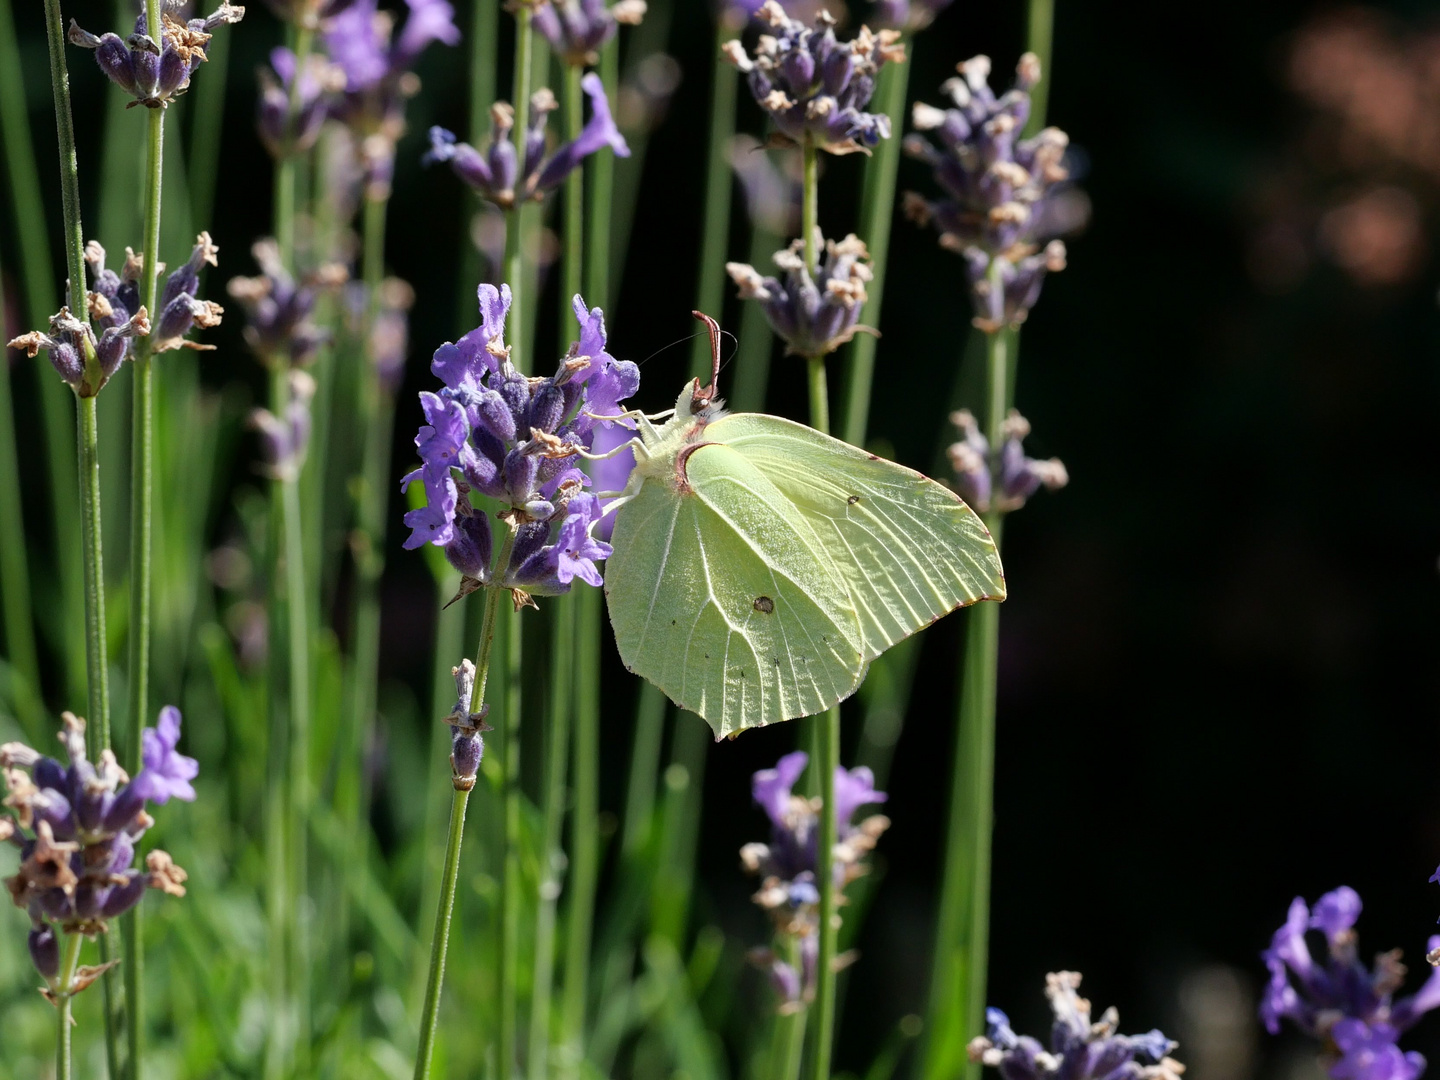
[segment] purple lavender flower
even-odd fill
[[[259,434],[261,454],[260,472],[272,479],[280,481],[292,481],[298,479],[306,457],[312,426],[310,406],[316,390],[315,380],[307,372],[296,369],[287,373],[287,401],[282,414],[278,416],[263,408],[252,410],[248,423]]]
[[[142,12],[137,19],[132,34],[127,40],[112,32],[97,36],[83,30],[71,19],[68,37],[71,44],[95,50],[98,65],[108,78],[132,96],[137,104],[152,108],[163,108],[188,89],[192,75],[206,59],[205,46],[213,36],[210,31],[221,25],[240,22],[246,8],[223,3],[211,16],[181,23],[162,13],[161,42],[157,43],[147,32],[146,15]]]
[[[283,265],[276,242],[268,238],[256,241],[251,250],[262,271],[261,277],[233,277],[226,286],[229,295],[239,301],[246,310],[248,321],[244,337],[262,363],[273,369],[287,365],[303,365],[309,362],[322,345],[329,341],[329,333],[315,325],[312,316],[321,291],[342,286],[348,275],[345,268],[336,264],[324,264],[298,282]]]
[[[208,329],[220,325],[223,309],[217,302],[198,300],[199,276],[203,265],[218,266],[218,248],[212,243],[208,232],[201,232],[197,238],[189,260],[167,278],[160,300],[160,314],[155,329],[155,340],[150,347],[153,354],[184,347],[194,350],[213,350],[215,346],[184,340],[191,329]]]
[[[4,881],[15,904],[31,916],[30,951],[37,970],[49,980],[59,971],[54,923],[67,932],[93,934],[138,902],[147,886],[183,896],[185,875],[163,851],[150,851],[144,871],[133,866],[137,843],[153,821],[145,807],[147,801],[162,803],[172,797],[194,799],[191,783],[198,770],[194,761],[174,751],[180,729],[180,712],[168,706],[161,714],[157,728],[144,730],[144,768],[130,781],[107,748],[95,764],[87,759],[83,720],[65,712],[61,740],[67,751],[66,765],[15,742],[0,747],[0,766],[9,793],[3,804],[13,816],[0,818],[0,838],[18,846],[22,860],[17,873]]]
[[[551,2],[535,9],[532,18],[533,27],[544,36],[558,56],[566,63],[578,67],[593,65],[598,61],[600,49],[616,34],[618,24],[639,25],[647,9],[646,0],[621,0],[607,7],[606,0],[551,0]]]
[[[880,26],[906,32],[913,33],[928,27],[940,12],[948,7],[954,0],[876,0],[876,22]]]
[[[418,480],[424,485],[427,504],[404,515],[411,532],[404,546],[413,549],[427,542],[445,547],[448,560],[463,574],[462,594],[484,585],[512,589],[520,597],[566,593],[577,579],[596,586],[602,582],[595,561],[609,556],[610,547],[593,536],[601,511],[598,499],[582,490],[589,480],[576,464],[580,452],[591,446],[596,430],[610,425],[639,384],[638,367],[609,355],[602,311],[588,308],[577,294],[573,302],[580,333],[550,379],[527,379],[511,365],[503,331],[510,303],[509,286],[481,285],[478,291],[481,325],[454,343],[443,344],[433,356],[432,370],[445,386],[438,392],[419,395],[426,420],[415,440],[422,466],[403,477],[402,488]],[[490,565],[493,542],[487,513],[471,501],[476,494],[498,501],[514,534],[507,565],[497,573]]]
[[[777,950],[752,950],[751,960],[767,971],[779,998],[781,1012],[793,1011],[813,997],[820,893],[815,879],[820,800],[793,795],[793,787],[807,766],[808,755],[801,750],[783,756],[774,768],[757,771],[752,778],[752,796],[771,821],[771,843],[749,843],[741,849],[742,867],[763,879],[752,899],[772,916],[779,941]],[[837,832],[832,848],[832,869],[836,886],[841,889],[866,871],[862,861],[889,825],[889,819],[876,813],[853,825],[851,819],[860,806],[887,801],[886,793],[875,790],[872,771],[863,767],[847,770],[837,766],[832,780]],[[802,960],[798,972],[794,961],[797,950]]]
[[[732,167],[742,187],[750,220],[767,232],[781,236],[792,235],[799,231],[801,208],[801,184],[798,177],[786,173],[782,167],[777,168],[768,156],[759,152],[763,146],[751,136],[740,133],[732,139],[730,153]]]
[[[274,159],[279,160],[308,151],[315,145],[322,127],[330,112],[332,100],[345,88],[346,78],[342,69],[317,53],[309,53],[300,72],[293,113],[291,109],[291,86],[296,77],[296,56],[289,48],[275,47],[269,55],[271,67],[258,70],[260,93],[257,104],[257,129],[262,142]]]
[[[1354,890],[1342,887],[1321,897],[1311,910],[1299,896],[1292,901],[1284,924],[1273,935],[1270,947],[1261,954],[1271,976],[1259,1010],[1261,1018],[1272,1035],[1279,1032],[1282,1019],[1288,1019],[1307,1034],[1321,1041],[1329,1075],[1335,1080],[1415,1080],[1425,1068],[1424,1057],[1400,1051],[1396,1042],[1427,1012],[1440,1006],[1440,970],[1434,970],[1415,995],[1394,1000],[1407,975],[1398,950],[1379,954],[1370,970],[1358,960],[1358,938],[1353,928],[1363,905]],[[1329,958],[1319,960],[1312,954],[1305,934],[1318,930],[1325,938]],[[1440,943],[1440,935],[1430,937],[1427,947],[1434,958]]]
[[[959,65],[961,76],[943,84],[956,107],[942,110],[917,102],[912,120],[917,133],[905,138],[905,152],[930,164],[946,197],[934,202],[910,191],[904,198],[905,213],[916,223],[937,227],[941,245],[964,256],[975,309],[974,325],[988,332],[1022,323],[1038,297],[1045,275],[1065,267],[1065,247],[1056,237],[1079,228],[1088,212],[1081,196],[1066,186],[1070,176],[1062,161],[1069,139],[1059,128],[1047,128],[1029,140],[1019,137],[1030,115],[1030,90],[1040,79],[1039,59],[1027,52],[1018,65],[1016,86],[998,99],[988,85],[990,60],[980,55]],[[938,146],[917,132],[931,132]]]
[[[758,9],[757,18],[776,32],[762,35],[754,55],[748,54],[738,39],[725,43],[725,56],[746,75],[753,97],[771,119],[781,139],[797,145],[807,141],[835,155],[867,150],[891,135],[888,116],[863,112],[873,94],[876,73],[885,62],[903,62],[906,56],[897,31],[888,29],[874,33],[862,26],[853,42],[839,43],[834,34],[834,18],[822,11],[814,20],[814,29],[787,14],[777,0],[768,0]]]
[[[558,107],[552,92],[543,88],[532,95],[524,161],[518,168],[511,136],[515,115],[509,103],[499,102],[491,108],[491,138],[485,153],[457,140],[453,133],[437,126],[430,129],[431,150],[425,155],[425,162],[448,162],[454,172],[482,197],[507,210],[518,202],[541,199],[549,192],[555,190],[585,158],[609,145],[617,156],[629,157],[629,148],[616,125],[600,77],[591,72],[582,79],[582,87],[590,100],[592,115],[577,138],[566,143],[547,156],[545,134],[548,114]]]
[[[97,337],[89,322],[76,318],[66,306],[50,319],[49,333],[32,331],[10,340],[6,347],[22,349],[33,359],[41,350],[46,351],[55,370],[79,397],[92,397],[99,393],[124,360],[130,356],[130,339],[150,334],[151,329],[147,311],[137,300],[133,315],[113,305],[101,291],[88,293],[90,313],[102,326],[102,333]]]
[[[964,500],[979,512],[1009,512],[1019,508],[1042,486],[1048,490],[1057,490],[1068,484],[1068,472],[1058,458],[1040,460],[1028,457],[1023,450],[1023,441],[1030,433],[1030,423],[1016,410],[1012,408],[1002,425],[1004,440],[998,452],[993,452],[970,410],[960,410],[951,414],[951,420],[960,430],[962,438],[946,450],[955,474],[955,487]],[[997,490],[1000,496],[992,498]]]
[[[419,90],[419,80],[411,70],[426,47],[435,41],[455,46],[461,34],[454,24],[454,7],[446,0],[407,0],[409,14],[398,36],[393,34],[393,18],[379,9],[376,0],[358,0],[330,22],[323,39],[326,50],[344,75],[344,93],[334,99],[332,114],[352,129],[361,154],[368,198],[379,199],[389,197],[396,145],[405,132],[404,102]]]
[[[986,1035],[974,1039],[969,1045],[970,1059],[997,1068],[1005,1080],[1178,1080],[1185,1067],[1168,1056],[1178,1045],[1156,1030],[1135,1037],[1117,1034],[1118,1014],[1111,1007],[1096,1021],[1092,1021],[1090,1003],[1078,995],[1081,974],[1063,971],[1046,975],[1046,994],[1055,1016],[1048,1052],[1039,1041],[1028,1036],[1016,1036],[1005,1013],[995,1008],[986,1008]]]
[[[824,260],[815,273],[805,265],[803,240],[797,240],[772,258],[785,277],[762,276],[751,264],[727,263],[725,268],[739,288],[739,298],[759,300],[773,331],[787,343],[787,353],[808,358],[822,357],[850,340],[858,332],[875,332],[857,322],[867,298],[866,285],[873,277],[865,244],[852,233],[841,241],[823,241]]]

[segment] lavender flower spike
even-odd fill
[[[1358,938],[1353,928],[1363,906],[1353,889],[1342,887],[1322,896],[1311,910],[1300,896],[1292,900],[1285,923],[1275,932],[1270,947],[1261,954],[1271,976],[1260,1007],[1260,1016],[1271,1034],[1278,1033],[1284,1018],[1323,1043],[1325,1067],[1333,1080],[1416,1080],[1426,1064],[1421,1054],[1399,1050],[1397,1040],[1427,1012],[1440,1006],[1440,970],[1434,970],[1415,994],[1395,1001],[1394,997],[1407,975],[1398,950],[1379,954],[1369,970],[1358,960]],[[1316,958],[1305,938],[1310,930],[1323,933],[1328,957]],[[1433,961],[1440,958],[1439,934],[1426,943]]]
[[[1028,140],[1020,137],[1031,111],[1030,90],[1040,79],[1039,59],[1028,53],[1018,62],[1016,87],[997,98],[989,86],[990,60],[980,55],[957,66],[961,77],[948,80],[943,87],[955,106],[944,110],[918,102],[912,110],[915,133],[905,138],[905,152],[929,164],[946,197],[933,201],[911,191],[903,197],[906,215],[921,225],[935,225],[941,245],[964,256],[975,311],[974,324],[989,333],[1022,323],[1037,300],[1045,275],[1064,269],[1067,251],[1057,238],[1080,227],[1089,213],[1083,196],[1068,185],[1069,174],[1062,161],[1069,138],[1057,128],[1047,128]]]
[[[223,3],[211,16],[180,23],[163,12],[160,42],[148,33],[145,13],[140,14],[128,40],[112,32],[97,36],[82,29],[71,19],[68,38],[73,45],[95,50],[97,62],[104,74],[134,98],[130,105],[140,104],[150,108],[163,108],[188,89],[192,75],[207,58],[204,48],[213,35],[211,31],[223,24],[240,22],[246,8]]]
[[[544,36],[558,56],[567,64],[577,67],[598,63],[600,49],[615,35],[618,24],[639,25],[648,8],[645,0],[621,0],[608,7],[605,0],[552,0],[549,4],[536,8],[532,17],[533,27]]]
[[[866,285],[873,277],[865,244],[852,233],[841,241],[824,241],[825,260],[815,273],[804,265],[804,241],[796,240],[787,249],[773,255],[775,264],[783,273],[783,279],[761,275],[751,264],[727,263],[725,268],[738,287],[740,298],[759,300],[773,331],[787,343],[787,353],[808,358],[822,357],[850,340],[858,332],[879,333],[857,322],[867,298]]]
[[[1078,995],[1081,974],[1063,971],[1046,975],[1046,994],[1055,1016],[1048,1050],[1036,1039],[1015,1034],[1005,1013],[996,1008],[986,1008],[986,1034],[970,1041],[969,1058],[997,1069],[1005,1080],[1177,1080],[1185,1067],[1168,1055],[1178,1046],[1156,1029],[1144,1035],[1128,1036],[1117,1034],[1118,1014],[1113,1007],[1093,1022],[1090,1003]]]
[[[970,410],[959,410],[951,415],[951,420],[960,430],[962,438],[946,450],[955,474],[955,488],[964,500],[979,512],[1009,512],[1019,508],[1042,486],[1048,490],[1058,490],[1069,482],[1068,472],[1058,458],[1040,460],[1028,457],[1023,450],[1023,439],[1030,434],[1030,423],[1016,410],[1012,409],[1002,425],[1004,441],[998,451],[993,451]]]
[[[156,728],[143,731],[145,764],[139,776],[130,781],[107,748],[94,763],[87,758],[84,721],[65,712],[61,737],[69,764],[43,756],[20,744],[0,745],[0,767],[9,793],[3,804],[12,815],[0,818],[0,841],[8,841],[20,849],[18,873],[4,882],[13,900],[31,919],[29,946],[34,966],[48,981],[58,970],[55,926],[67,932],[93,934],[104,930],[108,921],[135,906],[148,886],[183,895],[184,872],[162,851],[150,851],[145,872],[133,866],[137,844],[152,822],[145,802],[163,803],[171,797],[194,799],[191,782],[198,770],[194,761],[174,751],[180,727],[179,711],[166,707]]]
[[[259,69],[260,94],[257,103],[257,129],[262,142],[272,157],[278,160],[308,151],[314,146],[330,110],[332,99],[346,87],[346,75],[341,68],[318,53],[309,53],[299,73],[293,114],[290,99],[291,84],[297,78],[295,54],[289,48],[277,47],[269,53],[270,67]]]
[[[752,796],[771,821],[770,844],[749,843],[740,850],[742,867],[763,879],[752,900],[770,914],[784,948],[751,950],[750,960],[767,972],[777,993],[781,1013],[794,1011],[813,998],[818,950],[819,891],[815,876],[821,800],[793,795],[793,787],[807,766],[808,755],[801,750],[783,756],[774,768],[758,770],[752,777]],[[835,769],[831,790],[835,803],[837,834],[832,842],[832,869],[840,889],[866,871],[863,861],[890,823],[883,815],[873,815],[854,825],[850,819],[862,805],[884,802],[887,794],[875,790],[873,776],[868,768]],[[798,950],[801,958],[800,970],[786,958]]]
[[[286,366],[307,364],[329,337],[329,332],[314,325],[312,315],[322,290],[340,287],[349,275],[344,267],[337,264],[324,264],[297,282],[280,260],[278,244],[271,238],[256,241],[251,250],[262,271],[259,277],[233,277],[227,284],[228,295],[242,303],[248,317],[245,339],[262,363],[273,370]]]
[[[807,141],[832,154],[866,152],[891,134],[888,116],[863,112],[873,96],[876,72],[887,62],[903,62],[906,55],[897,30],[885,29],[875,33],[862,25],[856,38],[847,44],[836,41],[833,17],[822,10],[811,29],[798,19],[791,18],[777,0],[768,0],[758,9],[757,18],[775,31],[761,36],[754,55],[748,54],[738,39],[724,44],[725,57],[745,74],[754,99],[770,117],[780,141],[795,145]]]
[[[32,359],[41,350],[46,351],[55,370],[80,398],[97,395],[127,357],[131,356],[130,343],[133,338],[149,335],[151,327],[145,307],[139,306],[124,321],[105,327],[97,338],[89,323],[76,318],[66,306],[50,319],[49,333],[34,331],[18,336],[7,343],[7,347],[21,349]],[[91,315],[99,322],[116,321],[116,313],[102,294],[93,291],[89,296]]]
[[[419,400],[427,422],[415,437],[421,465],[402,479],[402,488],[419,479],[426,490],[426,506],[406,512],[407,549],[430,543],[444,547],[447,558],[463,575],[461,594],[486,585],[511,589],[517,601],[568,592],[576,580],[597,586],[603,583],[596,562],[609,556],[611,547],[594,537],[601,510],[597,499],[583,490],[590,480],[577,466],[579,452],[590,448],[601,417],[624,411],[621,402],[639,389],[638,367],[609,354],[602,311],[588,308],[577,294],[573,303],[580,333],[549,379],[527,379],[511,365],[503,334],[511,296],[508,286],[481,285],[477,291],[482,325],[435,352],[431,367],[444,386],[437,392],[422,392]],[[470,501],[473,494],[487,496],[507,507],[500,516],[515,532],[506,565],[491,567],[493,541],[486,511]]]
[[[561,185],[583,159],[607,146],[624,158],[630,151],[611,114],[609,103],[599,76],[589,72],[582,80],[582,88],[591,101],[592,116],[577,138],[559,147],[548,157],[545,152],[545,131],[549,114],[558,106],[551,91],[542,88],[532,96],[524,162],[517,164],[510,136],[515,119],[511,105],[498,101],[491,109],[491,138],[484,154],[469,144],[458,142],[454,133],[439,127],[429,129],[431,148],[423,161],[449,163],[453,171],[482,197],[505,210],[528,199],[538,201]]]

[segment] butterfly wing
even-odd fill
[[[1006,587],[997,549],[983,522],[955,493],[917,472],[878,457],[805,426],[778,417],[750,413],[727,416],[707,428],[707,437],[722,441],[767,478],[797,509],[818,535],[826,553],[846,581],[860,620],[866,661],[954,609],[985,599],[1004,600]]]
[[[612,537],[614,553],[606,564],[606,594],[619,652],[628,669],[657,685],[680,707],[700,714],[721,738],[744,729],[817,713],[855,692],[866,668],[859,622],[845,583],[831,570],[819,538],[777,488],[741,456],[723,445],[706,445],[690,454],[684,468],[691,491],[680,493],[662,479],[648,479],[634,499],[619,512]]]

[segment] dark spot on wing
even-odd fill
[[[774,601],[768,596],[761,595],[756,597],[753,603],[754,610],[761,613],[766,614],[773,613],[775,606]]]
[[[860,496],[851,494],[847,500],[847,504],[852,506],[856,504],[860,501]]]
[[[873,461],[881,459],[877,456],[879,455],[871,454],[867,454],[868,459]]]
[[[677,624],[677,620],[673,619],[672,620],[672,626],[676,626]]]

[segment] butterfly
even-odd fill
[[[720,362],[720,330],[712,318],[695,312],[710,328],[713,368],[708,387],[694,379],[680,392],[673,410],[651,416],[632,412],[638,435],[628,443],[637,463],[611,508],[616,513],[604,586],[619,654],[628,669],[655,684],[678,706],[703,716],[718,737],[826,710],[856,691],[875,656],[954,609],[1007,595],[996,546],[982,520],[952,490],[911,470],[788,419],[757,413],[727,413],[716,394]]]

